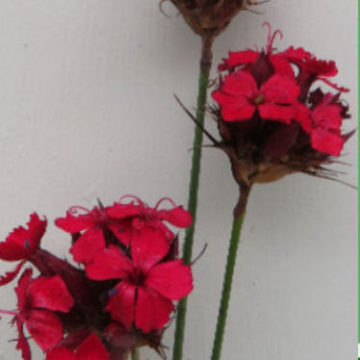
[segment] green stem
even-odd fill
[[[196,220],[196,215],[198,195],[201,159],[203,135],[201,128],[199,126],[195,126],[193,146],[192,163],[189,188],[188,203],[188,209],[193,217],[193,224],[186,230],[183,252],[183,259],[186,264],[190,264],[192,260],[192,254],[193,242]],[[202,48],[200,66],[200,71],[198,87],[197,109],[196,118],[199,124],[203,125],[204,123],[209,77],[211,67],[213,36],[207,36],[202,38]],[[182,360],[185,326],[185,321],[187,306],[187,298],[180,300],[178,306],[174,339],[173,360]]]
[[[216,329],[212,352],[211,360],[220,360],[222,346],[225,330],[228,310],[229,306],[232,284],[236,261],[238,247],[242,228],[245,216],[247,201],[250,191],[250,186],[241,186],[241,190],[240,199],[235,209],[229,248],[223,284],[222,292],[217,321]]]
[[[140,360],[140,352],[138,348],[134,348],[136,349],[132,349],[131,352],[131,360]]]

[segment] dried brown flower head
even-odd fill
[[[240,11],[245,9],[249,6],[259,4],[250,0],[170,0],[178,9],[183,16],[185,20],[195,33],[201,36],[215,36],[222,32],[227,27],[231,21]]]

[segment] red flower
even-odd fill
[[[23,351],[23,359],[30,360],[30,355],[29,348],[23,332],[23,325],[25,325],[30,334],[43,351],[47,351],[56,345],[62,339],[63,335],[62,323],[54,312],[62,312],[67,313],[72,308],[74,301],[67,288],[60,276],[46,277],[39,277],[33,281],[32,277],[32,269],[27,269],[20,279],[17,288],[15,289],[18,301],[18,312],[6,311],[1,310],[0,312],[6,314],[14,315],[14,321],[17,325],[19,333],[18,347]]]
[[[227,76],[223,84],[219,90],[213,92],[212,96],[220,105],[223,118],[227,121],[237,121],[248,120],[252,118],[257,109],[262,119],[273,120],[289,124],[296,113],[295,105],[299,94],[299,89],[294,80],[290,78],[276,74],[272,76],[258,89],[256,82],[251,74],[242,70],[240,70]]]
[[[106,349],[104,345],[94,333],[88,337],[74,350],[69,349],[65,347],[58,347],[50,351],[46,356],[46,360],[108,360],[109,356]]]
[[[302,122],[304,130],[310,134],[311,138],[311,144],[314,149],[327,154],[335,156],[339,156],[343,148],[345,138],[341,133],[340,128],[342,123],[341,108],[338,103],[332,103],[334,97],[330,94],[326,94],[321,102],[311,111],[303,108],[303,118],[308,120]]]
[[[179,300],[190,293],[192,289],[192,277],[190,267],[186,265],[180,260],[160,262],[169,252],[170,244],[161,230],[147,226],[133,233],[131,245],[131,260],[127,257],[114,245],[96,255],[93,262],[85,267],[89,278],[95,280],[122,279],[110,293],[110,299],[106,308],[110,312],[113,319],[121,322],[128,330],[133,323],[145,332],[162,328],[169,320],[169,314],[174,308],[171,300]]]
[[[0,277],[0,286],[8,283],[16,277],[25,261],[33,256],[39,248],[41,239],[45,232],[47,224],[47,219],[41,220],[36,212],[30,215],[30,219],[27,225],[27,229],[21,226],[15,229],[9,234],[4,242],[0,243],[0,259],[7,261],[16,261],[23,260],[14,270],[5,274],[5,276]]]
[[[144,226],[150,226],[155,229],[162,229],[169,240],[173,239],[173,233],[165,226],[163,222],[167,222],[176,227],[185,228],[191,225],[192,221],[192,216],[188,211],[184,210],[182,206],[176,206],[172,200],[168,198],[163,198],[158,201],[154,208],[150,207],[137,197],[128,195],[121,198],[119,203],[116,203],[107,209],[107,213],[110,218],[117,220],[119,225],[117,228],[118,239],[126,246],[130,244],[133,229],[139,229]],[[159,206],[165,201],[169,201],[173,206],[173,208],[168,210],[164,209],[159,209]],[[121,200],[129,197],[134,199],[134,201],[126,204],[122,203]]]

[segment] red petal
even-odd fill
[[[180,228],[186,228],[192,224],[192,217],[190,213],[181,206],[179,206],[169,210],[163,210],[159,211],[163,220],[168,222],[173,225]]]
[[[129,273],[133,271],[133,266],[129,258],[128,258],[115,246],[111,246],[105,249],[101,252],[96,255],[91,263],[86,266],[86,271],[87,277],[93,280],[98,280],[119,279],[127,277]]]
[[[217,91],[213,92],[212,96],[216,102],[220,105],[223,118],[228,121],[238,121],[250,119],[254,115],[255,107],[251,101],[256,95],[258,92],[256,83],[252,75],[244,71],[239,71],[226,77],[223,86]]]
[[[19,310],[21,311],[25,308],[27,301],[27,295],[28,287],[31,281],[31,277],[33,272],[31,268],[29,268],[24,271],[18,282],[18,284],[15,290],[17,297],[17,305]]]
[[[324,126],[330,129],[339,129],[342,123],[341,110],[338,105],[319,105],[314,109],[312,113],[312,117],[314,122],[314,126]]]
[[[132,228],[131,223],[132,225],[132,220],[128,219],[120,221],[115,221],[109,224],[108,226],[114,235],[123,245],[127,246],[130,244],[131,238]]]
[[[313,59],[309,59],[305,62],[304,66],[306,70],[307,71],[312,74],[321,75],[327,77],[332,77],[337,75],[338,71],[336,64],[334,61],[319,60],[315,58],[311,58]]]
[[[116,203],[112,206],[107,208],[106,212],[107,212],[108,216],[115,219],[123,219],[129,217],[137,216],[141,214],[143,207],[144,206],[136,205],[132,202],[128,204],[124,204]]]
[[[135,304],[135,297],[136,287],[133,285],[125,281],[122,281],[114,288],[115,294],[111,295],[108,303],[106,307],[106,311],[109,311],[113,320],[116,320],[120,322],[129,330],[134,320]]]
[[[77,358],[73,353],[72,351],[64,347],[60,347],[56,348],[47,353],[46,358],[46,360],[77,360]]]
[[[295,107],[291,106],[284,106],[273,104],[264,104],[259,106],[259,111],[261,118],[262,118],[266,120],[271,120],[278,121],[284,123],[289,124],[294,117],[295,117],[296,111]]]
[[[28,295],[31,299],[31,306],[35,308],[42,308],[55,311],[65,312],[69,312],[74,304],[74,300],[69,292],[65,283],[62,278],[58,275],[55,276],[46,278],[47,277],[40,277],[34,280],[29,284],[28,289]]]
[[[176,261],[171,261],[154,266],[149,272],[145,283],[148,287],[157,291],[166,298],[173,300],[179,300],[189,294],[193,288],[193,281],[190,266],[183,264],[182,260],[174,260]]]
[[[276,55],[270,56],[270,60],[272,65],[273,65],[275,73],[292,78],[296,78],[295,77],[294,71],[289,62],[287,59],[278,54]]]
[[[0,244],[0,259],[8,261],[14,261],[23,260],[29,258],[38,248],[42,237],[46,229],[47,221],[45,220],[40,220],[39,216],[35,213],[30,215],[30,220],[27,224],[28,230],[21,226],[13,230],[8,236],[4,242]]]
[[[144,288],[139,288],[137,300],[135,317],[136,327],[146,332],[163,328],[166,323],[168,323],[170,314],[174,309],[172,302],[154,291]]]
[[[70,251],[73,256],[75,261],[79,263],[88,263],[92,261],[95,255],[105,248],[105,241],[103,231],[102,229],[94,227],[87,229],[84,234],[80,236],[80,238],[76,240]]]
[[[77,349],[77,357],[76,355],[77,360],[108,360],[109,356],[104,345],[95,334],[92,334],[86,339],[84,341]]]
[[[340,135],[334,134],[330,132],[327,132],[321,129],[313,131],[311,135],[311,143],[313,148],[321,152],[331,155],[335,156],[339,156],[343,148],[344,140]]]
[[[257,92],[257,86],[255,80],[251,74],[245,71],[238,71],[226,77],[223,85],[221,91],[226,93],[237,97],[241,97],[252,98]]]
[[[31,354],[30,347],[25,337],[23,329],[23,324],[19,319],[15,319],[19,336],[18,339],[16,348],[17,350],[21,350],[22,354],[22,358],[25,360],[31,360]]]
[[[31,310],[28,314],[25,323],[28,330],[31,335],[43,351],[47,351],[55,346],[63,338],[63,333],[62,324],[58,318],[55,314],[49,311],[45,310]]]
[[[306,51],[302,48],[298,48],[294,49],[295,48],[291,47],[286,50],[285,51],[278,54],[279,55],[286,58],[290,61],[294,61],[305,60],[311,57],[312,56],[311,53],[310,53]]]
[[[300,90],[294,80],[288,77],[279,75],[273,75],[266,83],[261,86],[260,91],[265,97],[264,102],[266,103],[268,102],[280,104],[291,104],[297,101],[297,99],[300,93]]]
[[[136,267],[140,268],[145,271],[147,270],[157,263],[168,253],[170,248],[170,244],[165,235],[163,231],[149,227],[150,226],[145,226],[140,230],[134,231],[132,240],[131,245],[131,251],[133,262]]]
[[[76,233],[88,228],[93,225],[93,219],[90,213],[88,214],[81,215],[75,216],[69,211],[68,211],[65,218],[57,218],[55,221],[56,226],[60,228],[66,232],[72,233]]]
[[[14,270],[7,272],[2,276],[0,276],[0,286],[6,285],[7,284],[11,282],[17,276],[25,262],[23,261],[18,264]]]
[[[225,60],[226,64],[230,67],[236,67],[236,66],[254,63],[257,59],[259,55],[259,52],[251,50],[244,50],[246,51],[233,52],[229,52],[229,58]]]

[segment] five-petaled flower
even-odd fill
[[[19,336],[17,348],[22,350],[24,360],[31,359],[29,347],[24,334],[23,326],[25,325],[30,334],[43,351],[47,351],[55,346],[63,338],[63,329],[62,322],[56,314],[56,312],[68,313],[74,305],[74,300],[68,291],[66,285],[60,276],[32,278],[32,269],[28,268],[23,274],[20,279],[16,289],[18,312],[0,310],[0,313],[12,315],[14,316],[13,322],[17,325]]]
[[[237,121],[248,120],[252,118],[257,109],[262,119],[278,121],[289,124],[296,114],[296,109],[295,105],[299,94],[299,89],[295,81],[288,77],[277,74],[272,76],[258,89],[256,82],[253,76],[248,72],[241,70],[230,74],[226,77],[223,85],[220,90],[213,92],[213,97],[220,105],[223,118],[228,121]]]
[[[133,324],[145,332],[162,328],[169,320],[169,316],[174,307],[172,300],[179,300],[189,294],[193,287],[190,267],[179,260],[161,262],[170,250],[170,244],[161,230],[148,227],[144,227],[134,233],[131,244],[131,260],[117,246],[111,246],[95,256],[93,262],[86,266],[86,272],[89,278],[95,280],[122,279],[109,293],[109,301],[106,308],[110,313],[113,319],[121,322],[129,330]]]

